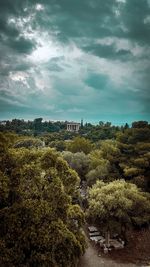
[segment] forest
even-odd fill
[[[144,229],[148,230],[150,226],[150,124],[146,121],[135,121],[130,127],[127,123],[123,126],[114,126],[109,122],[100,121],[97,126],[90,123],[82,124],[78,133],[66,132],[66,122],[42,122],[42,118],[38,118],[33,121],[16,120],[8,121],[0,125],[0,233],[0,267],[73,267],[77,266],[79,257],[84,254],[87,247],[84,229],[85,222],[90,221],[101,228],[103,232],[118,233],[128,243],[127,231],[136,229],[140,231]],[[86,184],[86,191],[84,197],[81,193],[82,186]]]

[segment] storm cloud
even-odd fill
[[[92,0],[41,0],[37,1],[33,0],[22,1],[18,0],[1,0],[0,8],[0,107],[1,119],[14,118],[32,118],[40,116],[47,119],[80,120],[81,117],[91,121],[108,120],[124,122],[133,120],[150,118],[149,101],[150,75],[150,0]]]

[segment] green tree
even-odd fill
[[[93,218],[93,220],[97,221],[101,227],[106,233],[115,231],[122,232],[125,239],[125,235],[127,227],[136,226],[141,226],[146,224],[149,225],[150,221],[150,195],[139,190],[135,184],[128,183],[123,180],[118,180],[107,184],[101,181],[97,181],[97,182],[89,191],[89,207],[87,213],[89,217]]]
[[[116,180],[114,179],[119,179],[120,175],[117,167],[119,162],[120,152],[119,147],[118,149],[117,144],[118,143],[113,140],[104,140],[95,145],[99,148],[94,150],[89,154],[90,161],[88,174],[86,175],[87,181],[89,186],[93,185],[96,181],[96,180],[100,179],[106,182]]]
[[[84,152],[86,154],[90,153],[90,152],[92,149],[92,143],[90,142],[91,141],[83,137],[75,137],[72,141],[68,143],[67,149],[73,153],[80,152]]]
[[[132,128],[124,130],[123,134],[120,131],[117,135],[118,147],[120,150],[120,154],[118,167],[120,174],[124,179],[129,180],[133,182],[144,190],[150,192],[150,171],[149,173],[150,165],[150,128],[148,123],[143,121],[139,122],[135,122],[132,124]]]
[[[40,139],[32,138],[24,138],[26,139],[22,139],[16,142],[14,145],[15,148],[25,147],[26,148],[32,148],[34,147],[39,148],[44,146],[44,144]]]
[[[53,141],[49,143],[49,146],[53,148],[56,148],[57,151],[61,151],[61,152],[65,150],[66,149],[66,145],[64,141],[58,141],[60,140],[56,141]]]
[[[44,267],[49,266],[56,267],[74,267],[79,256],[84,252],[85,246],[85,240],[81,229],[84,219],[83,213],[78,205],[74,205],[72,196],[79,181],[79,178],[76,172],[71,170],[68,165],[54,149],[42,150],[19,148],[8,149],[4,143],[3,149],[2,160],[5,164],[1,165],[0,180],[0,266],[17,267],[34,266]]]
[[[90,161],[88,155],[87,155],[83,152],[71,153],[73,152],[68,151],[64,151],[62,154],[63,158],[68,162],[69,166],[77,172],[81,180],[84,180],[89,168],[89,165]]]
[[[143,128],[148,127],[148,122],[146,121],[136,121],[132,123],[132,128]]]
[[[102,141],[100,144],[100,148],[103,159],[104,158],[112,162],[114,162],[118,161],[118,159],[120,156],[120,151],[118,147],[117,142],[113,140],[105,140],[106,141]]]
[[[98,180],[104,180],[102,181],[109,182],[107,181],[111,180],[109,176],[109,174],[111,167],[110,169],[110,164],[108,160],[104,159],[99,159],[99,161],[97,167],[94,168],[88,172],[86,176],[87,180],[87,184],[90,186],[91,186]]]

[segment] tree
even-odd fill
[[[41,128],[42,122],[43,119],[41,118],[37,118],[33,120],[35,121],[33,122],[35,130],[39,130],[40,132]]]
[[[100,149],[96,149],[92,151],[89,155],[90,161],[88,174],[86,175],[87,181],[89,186],[93,185],[96,181],[96,180],[101,179],[106,182],[114,180],[119,178],[120,176],[117,168],[118,166],[120,151],[117,146],[116,142],[112,140],[104,140],[106,141],[102,141],[95,145]]]
[[[120,155],[120,151],[117,145],[117,142],[113,140],[104,140],[106,141],[102,141],[100,145],[100,149],[101,151],[102,157],[108,160],[113,162],[118,161],[118,159]]]
[[[148,127],[148,122],[146,121],[136,121],[132,123],[132,128],[143,128]]]
[[[98,180],[102,180],[106,182],[108,182],[110,178],[109,175],[110,168],[110,164],[108,160],[104,159],[100,159],[99,162],[98,166],[88,172],[86,176],[87,180],[87,184],[90,186],[91,186]]]
[[[124,129],[128,129],[129,127],[128,123],[125,123],[124,128]]]
[[[24,138],[26,139],[22,139],[18,141],[14,144],[14,147],[17,148],[23,147],[27,148],[38,147],[36,148],[42,147],[44,146],[43,142],[39,139],[33,138]]]
[[[93,220],[97,221],[103,230],[108,233],[109,232],[117,231],[122,233],[125,239],[126,228],[132,226],[132,227],[136,226],[149,225],[150,221],[150,194],[143,192],[139,190],[135,184],[128,183],[123,180],[118,180],[107,184],[101,181],[97,181],[97,182],[89,191],[89,207],[87,213],[89,217],[93,218]]]
[[[84,252],[85,246],[85,240],[81,228],[84,218],[83,213],[78,205],[74,205],[72,196],[80,179],[76,172],[71,170],[68,165],[54,149],[42,150],[19,148],[8,149],[5,143],[1,150],[3,151],[0,175],[0,262],[0,266],[23,267],[28,266],[44,267],[49,266],[56,267],[74,267],[79,256]],[[8,141],[3,138],[3,142]]]
[[[86,154],[90,153],[90,152],[92,149],[92,143],[90,142],[91,141],[83,137],[75,137],[68,145],[68,147],[67,147],[69,151],[71,151],[73,153],[80,152],[84,152]]]
[[[90,161],[88,155],[87,155],[82,152],[73,153],[69,151],[64,151],[62,154],[63,158],[68,162],[69,166],[77,172],[81,180],[84,180],[89,168],[89,163]]]
[[[49,143],[50,148],[51,147],[56,148],[57,151],[64,151],[66,147],[66,145],[64,141],[53,141]]]
[[[147,122],[142,121],[140,122],[134,122],[132,126],[134,126],[132,128],[124,130],[123,134],[119,132],[117,135],[118,147],[120,150],[120,154],[118,167],[120,174],[124,179],[129,180],[133,182],[144,190],[150,192],[150,174],[149,170],[150,166],[150,130],[149,126]]]

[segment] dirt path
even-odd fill
[[[110,259],[105,258],[102,256],[98,256],[98,254],[97,250],[93,247],[89,241],[88,242],[88,247],[85,253],[80,259],[79,264],[78,262],[78,267],[134,267],[138,265],[127,263],[122,263],[116,262]]]

